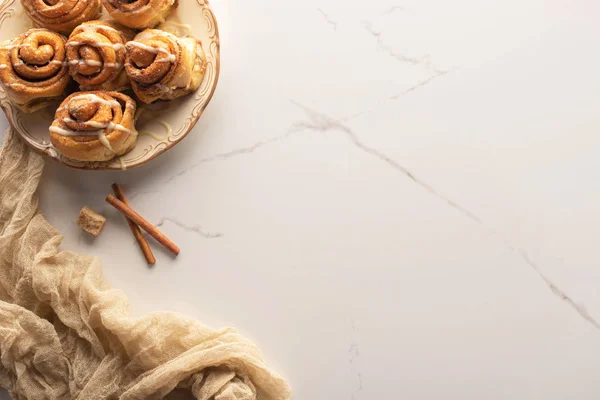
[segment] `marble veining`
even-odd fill
[[[318,7],[317,12],[322,15],[326,22],[332,27],[333,31],[337,31],[337,22],[332,19],[327,13],[320,8],[319,9]]]
[[[202,226],[198,225],[189,225],[182,222],[176,219],[167,217],[163,217],[154,225],[157,227],[162,227],[167,221],[182,229],[185,231],[193,233],[202,236],[203,238],[210,239],[219,238],[223,236],[223,234],[219,232],[210,232],[205,230]]]
[[[282,141],[299,132],[299,130],[291,128],[285,134],[268,138],[269,139],[259,141],[249,146],[235,149],[204,158],[177,172],[167,178],[164,182],[166,184],[170,183],[194,169],[204,164],[221,160],[225,160],[239,156],[253,153],[256,150],[269,145]]]
[[[539,276],[553,293],[555,295],[576,311],[581,317],[592,325],[597,329],[600,329],[600,323],[590,315],[584,304],[576,302],[545,275],[537,264],[532,260],[524,249],[519,249],[515,250],[513,246],[509,244],[509,248],[516,251],[520,255],[524,262],[530,266]]]
[[[433,62],[430,54],[425,54],[421,56],[415,56],[402,54],[385,43],[382,37],[383,36],[382,32],[376,30],[371,22],[367,21],[363,21],[364,29],[375,38],[379,47],[392,57],[400,62],[407,63],[414,66],[421,66],[438,74],[446,73],[448,71],[435,66]]]
[[[356,323],[354,320],[351,320],[351,327],[352,339],[354,340],[350,345],[348,352],[348,361],[350,365],[351,369],[356,375],[356,386],[352,394],[351,399],[355,400],[363,389],[363,377],[360,371],[357,366],[360,355],[360,348],[359,344],[354,336],[357,334]]]
[[[412,9],[407,7],[396,5],[391,5],[393,6],[389,6],[383,13],[383,15],[389,15],[395,12],[410,12],[414,10]]]
[[[362,143],[354,132],[344,125],[330,117],[304,106],[294,102],[299,107],[305,111],[310,120],[310,123],[302,122],[296,123],[297,128],[298,127],[325,132],[331,130],[342,132],[348,137],[354,146],[367,153],[381,160],[410,179],[416,184],[451,207],[457,210],[463,215],[483,227],[491,234],[495,232],[486,226],[480,218],[467,209],[441,194],[434,188],[416,176],[409,170],[397,162],[380,151]],[[547,278],[536,264],[530,259],[525,250],[519,248],[517,252],[526,264],[533,268],[540,277],[552,292],[555,295],[572,307],[579,315],[595,327],[600,329],[600,326],[596,320],[590,316],[584,306],[575,302],[565,293]],[[512,244],[506,244],[512,250],[516,249]]]
[[[220,160],[224,160],[241,155],[252,153],[256,150],[268,145],[272,145],[288,138],[293,134],[303,131],[315,131],[324,132],[333,131],[343,133],[355,147],[368,154],[379,159],[408,178],[423,189],[477,224],[481,225],[488,234],[494,235],[495,231],[485,225],[480,218],[464,207],[440,193],[433,187],[416,176],[411,171],[380,151],[363,143],[353,131],[336,119],[309,108],[291,99],[293,104],[303,110],[308,118],[308,121],[299,121],[294,123],[288,132],[283,135],[273,137],[256,143],[250,146],[233,150],[205,158],[170,177],[164,182],[166,184],[196,168],[205,163]],[[600,330],[600,325],[587,311],[584,305],[576,303],[569,296],[546,277],[537,265],[530,259],[525,250],[519,248],[516,252],[529,267],[530,265],[553,293],[571,307],[583,318]],[[163,218],[157,226],[161,226],[167,221],[171,221],[183,229],[198,233],[207,238],[221,237],[221,234],[214,234],[206,233],[198,227],[188,227],[179,222]],[[517,248],[507,242],[507,247],[513,250]]]
[[[488,234],[494,235],[495,231],[485,225],[479,217],[453,200],[445,196],[429,184],[423,181],[408,169],[379,150],[367,145],[360,140],[356,133],[338,120],[303,105],[293,100],[289,100],[295,105],[304,111],[308,119],[307,121],[296,121],[285,134],[257,142],[250,146],[233,150],[205,158],[178,172],[163,182],[167,184],[206,163],[235,157],[252,153],[256,150],[266,146],[275,144],[303,131],[312,131],[325,132],[332,131],[344,134],[349,140],[351,144],[363,152],[380,160],[412,181],[423,189],[477,224],[481,225]],[[552,292],[571,307],[583,318],[595,327],[600,329],[598,322],[589,315],[584,305],[578,304],[546,277],[537,265],[530,259],[525,250],[515,247],[507,242],[507,247],[516,252],[526,264],[530,266],[540,277]],[[178,221],[162,217],[157,226],[162,226],[167,221],[172,222],[179,227],[187,231],[194,232],[206,238],[222,237],[222,234],[205,232],[200,226],[187,226]]]
[[[446,71],[436,71],[433,75],[426,79],[404,90],[400,93],[396,95],[391,96],[389,99],[396,100],[402,96],[406,95],[425,86],[429,84],[433,81],[457,69],[458,68],[454,68]]]
[[[480,218],[467,209],[441,194],[434,188],[421,180],[405,167],[401,165],[396,161],[377,150],[362,143],[354,132],[347,127],[332,118],[301,105],[297,103],[294,103],[305,111],[310,120],[310,123],[302,122],[296,124],[296,126],[321,131],[337,130],[344,133],[357,148],[381,160],[391,167],[400,172],[426,191],[438,198],[474,222],[482,226],[491,233],[495,232],[488,228]],[[589,315],[584,305],[576,303],[565,293],[547,278],[536,264],[530,259],[525,250],[519,248],[517,252],[526,264],[533,268],[540,277],[552,292],[555,295],[572,307],[579,315],[595,327],[600,329],[600,326],[596,320]],[[512,250],[514,246],[510,244],[506,245]]]

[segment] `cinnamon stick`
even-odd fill
[[[139,226],[129,218],[125,217],[134,237],[136,240],[148,264],[151,265],[155,264],[156,260],[148,243],[141,230]],[[122,188],[118,183],[114,183],[112,186],[113,191],[116,197],[126,205],[130,206]]]
[[[124,203],[110,194],[106,197],[106,201],[144,230],[153,237],[168,250],[177,256],[180,252],[180,248],[170,240],[153,225]]]

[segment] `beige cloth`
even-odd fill
[[[14,400],[65,399],[152,399],[171,398],[175,388],[190,390],[198,400],[284,400],[292,397],[285,381],[267,367],[257,347],[232,329],[213,330],[175,313],[158,313],[136,320],[131,319],[126,295],[104,283],[99,259],[57,250],[62,238],[61,234],[46,221],[38,209],[37,189],[44,163],[42,157],[29,150],[10,129],[0,152],[0,387],[7,388]]]

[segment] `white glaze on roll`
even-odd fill
[[[167,50],[159,47],[153,47],[140,42],[135,41],[131,41],[127,43],[129,44],[136,47],[154,54],[158,54],[160,52],[168,55],[169,56],[165,59],[158,60],[158,62],[167,62],[174,63],[176,60],[176,56],[172,54]]]
[[[76,41],[71,41],[66,44],[70,46],[87,45],[95,47],[111,47],[116,51],[123,49],[125,47],[123,44],[119,43],[103,43],[99,42],[89,43],[83,43]]]

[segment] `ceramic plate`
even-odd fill
[[[36,151],[46,155],[59,162],[74,168],[100,170],[121,170],[138,166],[146,163],[174,146],[184,138],[192,129],[208,104],[216,88],[219,74],[219,38],[216,20],[207,0],[179,0],[179,6],[168,16],[167,23],[171,22],[174,28],[186,30],[201,41],[207,60],[207,67],[205,76],[201,86],[194,94],[169,102],[158,102],[151,105],[137,104],[147,110],[141,114],[136,126],[140,134],[135,148],[123,156],[107,162],[82,162],[69,159],[57,153],[50,143],[48,130],[59,102],[55,105],[31,114],[24,113],[18,110],[8,102],[4,89],[0,85],[0,104],[10,123],[28,144]],[[0,41],[15,38],[32,26],[18,0],[0,0]]]

